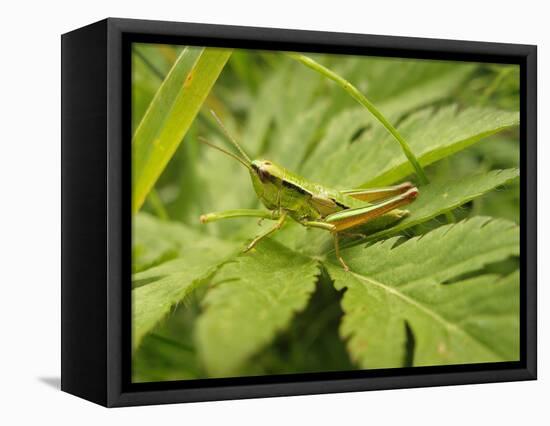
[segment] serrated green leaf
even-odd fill
[[[222,270],[223,282],[210,290],[204,301],[205,311],[198,320],[197,329],[197,344],[202,358],[210,375],[217,377],[234,375],[244,363],[273,339],[276,334],[287,327],[295,313],[304,309],[315,287],[318,265],[316,261],[288,249],[272,241],[267,240],[257,246],[254,252],[238,257],[235,262],[227,265]]]
[[[199,368],[200,365],[193,347],[182,343],[186,336],[174,336],[174,338],[168,337],[161,334],[152,333],[145,337],[139,348],[135,353],[132,365],[132,381],[135,383],[197,379],[202,377],[203,373]]]
[[[302,113],[297,113],[295,118],[277,133],[276,139],[272,145],[269,156],[278,159],[288,170],[297,170],[304,158],[315,134],[317,132],[328,106],[328,102],[321,102]]]
[[[206,236],[180,224],[160,221],[140,213],[134,229],[134,239],[140,244],[147,242],[144,246],[152,250],[159,260],[160,264],[133,275],[132,280],[132,306],[133,314],[132,331],[133,349],[137,348],[144,336],[149,332],[169,313],[173,306],[181,302],[198,286],[206,282],[221,265],[240,250],[240,245]],[[168,249],[176,258],[164,262],[163,253]],[[155,245],[155,241],[161,243],[160,247]]]
[[[326,184],[340,187],[381,186],[394,183],[413,173],[412,167],[393,140],[377,127],[363,135],[353,143],[349,143],[352,136],[365,126],[365,121],[357,111],[347,111],[329,127],[334,130],[326,136],[334,146],[333,151],[322,158],[315,156],[319,162],[308,159],[304,167],[304,176],[314,180],[322,180]],[[410,116],[398,127],[423,166],[428,165],[440,159],[462,150],[488,136],[518,124],[519,116],[516,112],[499,111],[485,108],[469,108],[459,112],[453,105],[434,112],[431,108],[420,111]],[[338,129],[339,122],[348,126]]]
[[[390,368],[405,366],[408,360],[413,366],[489,362],[515,360],[519,357],[518,320],[519,277],[517,273],[505,278],[487,275],[448,284],[444,283],[472,271],[480,270],[483,266],[519,254],[519,228],[511,222],[478,217],[455,224],[441,227],[429,233],[396,246],[397,239],[390,239],[366,248],[355,248],[346,252],[346,259],[353,272],[346,272],[340,267],[328,263],[327,267],[337,289],[347,288],[343,301],[344,316],[341,333],[348,341],[349,351],[359,366],[365,368]],[[407,337],[407,327],[411,329],[413,342]],[[413,344],[412,354],[407,354],[407,346]]]
[[[486,193],[500,186],[508,184],[519,176],[519,169],[508,169],[504,170],[494,170],[488,173],[482,173],[470,176],[463,179],[451,182],[437,182],[431,183],[421,188],[420,194],[414,203],[410,204],[406,209],[410,212],[409,216],[390,228],[380,231],[368,236],[369,240],[376,240],[382,237],[395,234],[401,231],[429,220],[437,216],[448,212],[476,198],[480,197]]]
[[[135,273],[150,269],[172,259],[183,256],[193,256],[193,249],[204,251],[211,257],[221,257],[229,251],[241,246],[240,244],[230,240],[221,240],[208,236],[178,222],[164,221],[145,213],[140,213],[134,216],[132,245],[133,249],[133,264]],[[141,277],[135,274],[134,276]]]
[[[285,73],[285,69],[279,69],[278,72],[274,72],[263,84],[254,102],[251,106],[250,111],[245,124],[242,137],[242,143],[250,156],[255,157],[261,152],[270,126],[274,120],[278,107],[273,98],[273,94],[283,90]]]
[[[403,123],[403,134],[410,143],[412,148],[418,156],[422,166],[426,166],[451,155],[468,147],[488,136],[519,124],[519,113],[482,108],[469,108],[461,111],[451,106],[442,109],[433,114],[428,109],[412,116]],[[372,179],[367,178],[366,185],[383,185],[395,182],[411,174],[414,170],[404,161],[394,157],[389,159],[387,153],[383,154],[390,160],[385,162],[385,166],[371,172]],[[364,175],[369,176],[368,172]]]
[[[406,112],[415,110],[445,98],[449,97],[456,88],[477,66],[470,64],[460,64],[450,63],[434,64],[430,63],[418,65],[418,74],[417,81],[403,81],[403,84],[397,94],[384,99],[380,106],[381,110],[389,117],[396,119]],[[400,75],[402,76],[409,73],[406,69],[400,69]],[[385,79],[389,77],[386,74]]]
[[[161,85],[136,131],[132,141],[133,168],[132,205],[132,210],[135,214],[144,202],[145,198],[168,163],[187,131],[231,54],[231,49],[195,48],[189,48],[184,50]]]
[[[396,128],[380,110],[358,89],[350,82],[346,80],[336,73],[328,68],[322,65],[313,59],[301,54],[289,53],[289,56],[317,72],[323,76],[335,82],[354,99],[367,110],[376,119],[379,124],[383,126],[392,137],[399,145],[403,154],[404,154],[411,165],[414,169],[415,173],[422,184],[428,183],[427,177],[418,160],[407,142]]]
[[[316,90],[323,80],[320,75],[312,74],[309,70],[297,63],[290,62],[286,68],[283,77],[283,84],[278,97],[278,102],[273,102],[277,106],[275,120],[279,128],[284,128],[290,125],[295,119],[297,115],[311,108],[311,103]]]
[[[358,88],[366,93],[369,98],[378,103],[385,103],[406,104],[408,99],[415,100],[415,108],[419,106],[419,102],[425,101],[424,105],[442,97],[441,92],[447,97],[459,83],[476,68],[477,64],[450,62],[451,61],[416,60],[397,58],[352,57],[348,60],[351,64],[344,64],[345,69],[340,74],[345,78],[356,83]],[[391,110],[382,108],[386,114]]]
[[[368,97],[373,99],[380,110],[392,121],[398,121],[404,114],[448,97],[475,67],[470,64],[458,64],[432,61],[401,61],[376,58],[351,58],[351,62],[356,62],[352,72],[344,74],[353,76],[350,81],[358,81],[357,85],[360,90],[364,90]],[[349,95],[343,91],[339,87],[335,87],[331,96],[332,119],[329,124],[328,136],[320,141],[315,150],[304,166],[307,174],[309,168],[314,168],[320,164],[324,158],[334,152],[335,148],[350,141],[352,137],[363,129],[375,124],[375,119],[362,108],[353,106],[340,110],[334,110],[334,104],[342,103],[338,98],[350,99]],[[385,131],[377,133],[376,139],[385,135]]]

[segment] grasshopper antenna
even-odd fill
[[[199,136],[198,139],[200,142],[210,147],[222,152],[231,157],[235,159],[245,166],[246,168],[250,170],[251,166],[238,156],[224,149],[213,144],[204,138]]]
[[[214,118],[215,119],[225,135],[238,150],[243,157],[250,163],[251,163],[251,159],[249,157],[240,146],[232,136],[226,128],[221,120],[213,110],[209,110]]]

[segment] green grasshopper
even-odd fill
[[[289,217],[303,226],[322,229],[331,232],[334,238],[335,255],[345,270],[349,272],[349,267],[341,256],[339,248],[339,235],[354,235],[350,231],[374,219],[385,216],[393,222],[407,215],[408,211],[397,208],[410,203],[418,196],[418,189],[412,184],[408,182],[399,185],[380,188],[336,190],[308,180],[269,160],[252,160],[230,134],[215,113],[211,111],[227,138],[239,152],[241,157],[215,145],[200,137],[201,142],[230,156],[248,169],[255,192],[262,203],[268,210],[258,209],[242,209],[204,214],[199,218],[202,224],[222,219],[240,217],[254,217],[276,221],[275,225],[254,238],[246,247],[245,252],[254,248],[259,241],[280,229]]]

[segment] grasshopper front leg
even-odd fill
[[[254,248],[257,243],[261,240],[274,232],[278,230],[282,227],[287,216],[286,212],[283,211],[280,215],[280,216],[276,224],[271,228],[262,233],[254,238],[248,245],[244,251],[245,253]]]
[[[281,228],[286,218],[286,212],[281,212],[277,210],[270,211],[258,209],[237,209],[235,210],[230,210],[205,214],[200,216],[200,220],[203,224],[223,219],[245,217],[256,217],[261,219],[277,220],[277,223],[271,228],[254,238],[243,251],[247,252],[253,248],[260,240]]]
[[[262,219],[276,220],[280,218],[280,212],[275,210],[273,211],[258,209],[237,209],[233,210],[228,210],[219,212],[215,212],[204,214],[200,216],[200,222],[204,224],[215,221],[225,219],[231,218],[248,217],[256,217]]]

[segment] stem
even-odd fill
[[[220,212],[215,212],[201,215],[200,220],[202,224],[207,223],[223,219],[231,218],[248,217],[255,217],[265,219],[269,219],[274,220],[279,218],[279,212],[275,211],[271,211],[256,209],[237,209],[235,210],[228,210]]]
[[[310,58],[304,55],[288,52],[289,56],[337,83],[357,101],[367,109],[386,129],[397,141],[400,145],[403,152],[415,170],[415,172],[421,184],[427,184],[429,181],[425,173],[418,160],[410,148],[408,144],[397,130],[374,105],[371,101],[370,101],[354,86],[349,82],[332,71]]]

